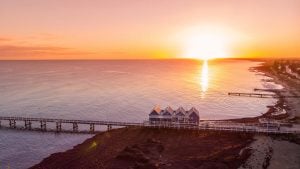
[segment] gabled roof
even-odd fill
[[[166,107],[164,111],[162,112],[164,112],[163,115],[172,115],[174,111],[173,110],[169,105],[168,107]]]
[[[159,106],[155,106],[149,115],[159,115],[161,111],[160,107]]]
[[[199,118],[199,111],[194,107],[192,107],[188,112],[189,116],[193,114],[197,115]]]
[[[179,107],[176,111],[176,115],[180,115],[184,116],[185,115],[185,111],[183,107]]]
[[[189,110],[190,114],[192,112],[199,113],[199,111],[194,107],[193,107]]]

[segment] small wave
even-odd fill
[[[13,72],[13,69],[9,68],[7,69],[0,69],[0,73],[8,73]]]
[[[109,70],[105,70],[107,71],[101,71],[105,73],[109,73],[122,74],[129,74],[129,72],[119,71]]]
[[[48,74],[53,74],[58,72],[56,71],[46,71],[42,72],[24,72],[23,75],[35,75]]]

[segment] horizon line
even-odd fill
[[[106,58],[100,59],[96,59],[96,58],[94,59],[0,59],[0,61],[134,61],[134,60],[138,61],[157,60],[190,60],[203,61],[203,59],[191,58],[150,58],[142,59],[138,58],[134,59],[132,58],[124,59],[104,59]],[[231,57],[233,58],[220,58],[208,59],[211,60],[273,60],[292,59],[300,59],[300,58],[296,57],[285,57],[272,58],[268,57],[250,58],[252,57],[247,58],[245,57],[237,58]]]

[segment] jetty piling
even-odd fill
[[[113,130],[112,129],[112,125],[108,124],[110,125],[107,125],[107,131]]]
[[[62,122],[56,122],[56,132],[61,132],[62,131],[62,127],[60,126],[62,126],[61,123]]]
[[[95,129],[95,124],[91,123],[90,126],[90,132],[93,133],[94,133]]]
[[[9,124],[10,128],[16,128],[16,121],[14,120],[9,120]]]
[[[32,122],[31,124],[31,121],[27,120],[23,121],[25,122],[25,129],[31,130],[32,127],[31,126]]]
[[[40,126],[42,131],[47,131],[46,125],[46,121],[40,121]]]
[[[77,123],[73,123],[73,132],[78,132],[78,124]]]

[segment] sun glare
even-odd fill
[[[228,57],[228,43],[229,39],[226,37],[224,33],[212,30],[192,30],[194,31],[189,31],[185,33],[183,40],[184,52],[184,57],[189,58],[194,58],[198,59],[207,60],[217,58],[223,58]]]
[[[208,64],[206,59],[203,63],[201,71],[201,84],[200,82],[201,86],[201,89],[204,94],[207,90],[208,88],[208,79],[209,81],[208,76]]]

